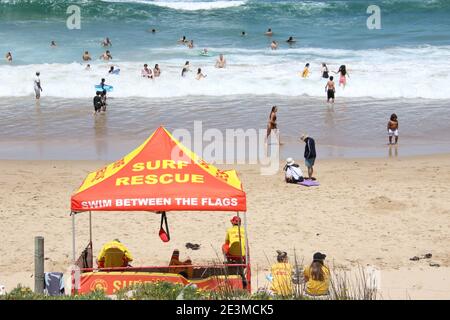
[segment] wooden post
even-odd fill
[[[38,237],[35,237],[35,275],[34,273],[35,281],[35,293],[42,294],[44,293],[44,242],[44,238],[40,236],[36,236]]]

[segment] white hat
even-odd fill
[[[299,138],[303,141],[307,138],[308,138],[308,135],[306,133],[302,134],[303,135]]]
[[[293,158],[290,157],[286,159],[287,166],[288,165],[293,165],[295,163],[293,159]]]

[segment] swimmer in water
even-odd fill
[[[109,71],[108,72],[109,74],[113,74],[114,70],[114,66],[111,66]]]
[[[192,40],[190,40],[189,44],[188,42],[188,47],[189,49],[193,49],[194,47],[194,41]]]
[[[87,64],[85,70],[88,71],[92,68],[91,67],[90,64]]]
[[[308,77],[310,72],[309,69],[310,64],[308,63],[307,62],[302,73],[302,76],[303,78],[307,78]]]
[[[155,64],[153,71],[154,78],[155,77],[159,77],[161,73],[161,71],[158,64]]]
[[[340,74],[339,82],[339,86],[343,86],[344,90],[346,85],[347,76],[350,77],[348,71],[347,73],[346,67],[345,65],[341,65],[339,69],[335,74]]]
[[[272,30],[270,27],[265,33],[266,36],[272,36],[273,34]]]
[[[329,78],[329,71],[327,66],[326,63],[322,63],[322,78],[327,79]]]
[[[83,61],[90,61],[91,59],[90,55],[88,51],[85,51],[82,57]]]
[[[11,52],[8,52],[5,57],[6,61],[8,62],[12,62],[13,59],[12,56]]]
[[[241,34],[241,36],[246,36],[246,32],[244,31],[242,31]]]
[[[325,87],[325,91],[327,94],[327,101],[329,104],[331,99],[331,103],[334,103],[335,99],[335,84],[333,80],[334,79],[333,76],[331,76]]]
[[[226,66],[226,61],[222,53],[221,55],[220,53],[219,57],[216,62],[215,67],[218,68],[225,68]]]
[[[205,56],[209,55],[208,50],[207,48],[204,48],[200,54]]]
[[[203,79],[201,78],[206,78],[207,76],[203,74],[201,68],[198,68],[196,79],[199,80]]]
[[[55,42],[56,41],[51,41],[51,47],[56,47],[57,46]]]
[[[112,46],[112,43],[108,37],[106,37],[102,42],[102,46],[104,47],[108,47]]]
[[[275,40],[273,41],[272,42],[270,46],[272,50],[277,50],[278,48],[278,44]]]
[[[149,67],[148,69],[148,64],[144,64],[144,67],[141,72],[141,76],[145,78],[153,79],[153,76],[152,71]]]
[[[107,51],[101,55],[100,58],[101,59],[105,61],[108,61],[112,59],[113,58],[109,50],[105,50]]]
[[[287,41],[286,39],[286,42],[291,44],[296,42],[296,39],[295,41],[291,35],[288,39]]]
[[[177,42],[181,44],[185,44],[189,41],[186,39],[186,36],[182,36],[182,38],[180,38]]]
[[[181,76],[184,77],[186,72],[190,71],[190,68],[189,61],[186,61],[185,65],[183,67],[182,71]]]

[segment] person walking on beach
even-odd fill
[[[389,140],[389,145],[392,145],[392,137],[395,136],[395,144],[399,143],[398,142],[399,134],[398,127],[399,129],[399,124],[398,119],[396,113],[392,114],[389,121],[388,120],[387,128]]]
[[[275,132],[276,138],[278,141],[279,143],[279,132],[277,126],[277,117],[276,115],[278,110],[277,106],[273,106],[270,113],[268,121],[267,129],[266,140],[268,141],[269,138],[273,130]]]
[[[40,76],[40,72],[36,72],[36,75],[34,79],[34,88],[36,99],[37,100],[41,99],[40,98],[40,95],[43,90],[41,86]]]
[[[309,180],[315,180],[317,179],[313,177],[313,171],[314,173],[313,167],[315,162],[316,156],[315,142],[313,138],[308,136],[307,134],[303,134],[300,139],[305,143],[305,148],[304,152],[305,164],[308,170],[308,176]]]
[[[345,65],[341,65],[339,69],[335,74],[340,74],[339,82],[339,86],[343,86],[344,89],[346,85],[347,76],[350,77],[346,69],[346,67]]]
[[[12,56],[11,52],[8,52],[5,57],[6,61],[8,62],[12,62],[13,59]]]
[[[329,70],[326,64],[327,63],[322,63],[322,78],[327,79],[329,78]]]
[[[329,104],[331,99],[331,103],[334,103],[335,99],[335,85],[333,76],[331,76],[325,87],[325,91],[327,94],[327,101]]]
[[[226,61],[222,53],[221,55],[220,53],[219,57],[216,62],[215,67],[218,68],[225,68],[226,66]]]
[[[90,61],[91,59],[90,55],[88,51],[85,51],[82,57],[83,61]]]

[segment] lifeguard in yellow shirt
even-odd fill
[[[246,237],[244,228],[241,227],[241,220],[238,216],[234,216],[231,220],[232,227],[227,230],[224,246],[223,244],[222,248],[223,252],[229,262],[234,262],[236,263],[245,262],[245,249]]]
[[[131,261],[133,261],[131,254],[126,246],[121,243],[117,238],[112,241],[104,244],[97,258],[97,263],[99,268],[112,268],[127,267]]]

